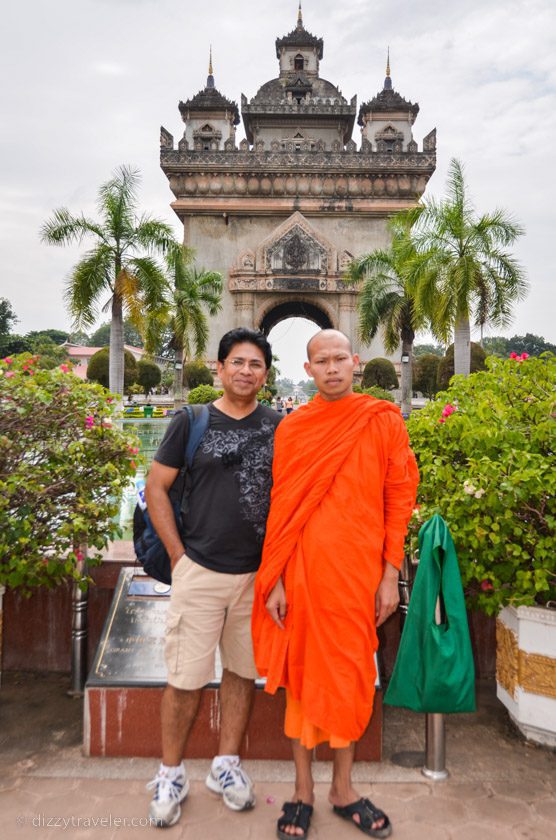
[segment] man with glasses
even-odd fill
[[[177,529],[168,492],[184,463],[188,426],[186,411],[175,415],[157,452],[147,480],[146,495],[150,517],[170,556],[172,567],[172,588],[167,619],[165,654],[169,680],[161,704],[163,758],[157,775],[147,786],[155,791],[148,814],[158,827],[172,826],[180,819],[180,803],[186,798],[189,788],[183,757],[188,737],[198,711],[203,686],[214,678],[215,650],[219,646],[223,670],[220,691],[221,724],[218,754],[213,760],[206,782],[210,790],[221,795],[225,804],[236,812],[254,807],[253,785],[242,767],[238,753],[248,721],[257,673],[254,662],[250,626],[255,572],[259,566],[270,499],[274,432],[281,418],[274,410],[257,403],[257,393],[265,383],[272,361],[271,348],[264,334],[240,327],[225,334],[219,344],[217,370],[225,393],[208,407],[210,421],[193,459],[188,509],[181,534]]]

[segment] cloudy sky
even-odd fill
[[[62,301],[63,282],[80,251],[42,246],[37,231],[57,206],[94,216],[97,187],[123,162],[142,171],[141,205],[144,210],[172,223],[179,235],[179,222],[168,207],[172,197],[158,162],[161,123],[178,139],[184,128],[176,105],[206,85],[208,46],[212,42],[216,84],[223,94],[239,102],[241,92],[251,98],[262,84],[279,73],[273,41],[291,30],[296,22],[297,0],[276,3],[271,0],[212,0],[202,3],[185,0],[20,0],[3,8],[1,156],[0,231],[3,272],[0,295],[9,298],[20,319],[17,331],[70,326]],[[515,248],[532,284],[529,296],[516,310],[514,322],[506,334],[533,332],[556,342],[555,289],[551,259],[556,214],[553,201],[556,137],[556,6],[549,0],[303,0],[305,28],[325,40],[321,75],[338,85],[347,99],[357,93],[359,104],[377,93],[384,81],[386,47],[390,46],[393,85],[404,97],[421,105],[413,136],[419,142],[435,125],[438,133],[438,165],[427,192],[442,196],[449,160],[455,156],[465,163],[468,184],[478,212],[504,207],[525,225],[527,233]],[[298,378],[304,376],[300,363],[301,346],[312,330],[300,322],[279,324],[273,334],[283,373]]]

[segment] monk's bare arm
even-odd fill
[[[266,608],[274,622],[282,629],[284,629],[283,621],[286,615],[287,607],[286,595],[284,586],[281,576],[271,592],[266,602]]]
[[[399,572],[397,568],[388,562],[385,562],[384,574],[378,588],[375,600],[375,622],[377,627],[381,625],[397,608],[399,604],[399,593],[398,584]]]
[[[170,559],[172,569],[185,552],[181,537],[177,530],[173,508],[168,494],[171,487],[178,474],[179,470],[153,461],[147,479],[145,493],[149,515],[156,531],[165,547]]]

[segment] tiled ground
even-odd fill
[[[396,840],[552,840],[556,835],[556,762],[554,752],[526,744],[511,728],[490,684],[481,688],[477,715],[453,716],[447,720],[447,764],[451,777],[445,782],[428,782],[417,768],[399,766],[395,761],[399,752],[410,758],[423,747],[423,718],[401,710],[385,709],[384,760],[381,764],[359,764],[355,772],[360,792],[369,796],[391,816]],[[156,761],[141,759],[88,759],[81,757],[79,741],[80,702],[65,697],[63,677],[9,677],[0,690],[0,837],[10,840],[47,840],[64,836],[84,840],[137,840],[142,837],[160,836],[160,831],[146,825],[148,797],[144,784],[156,771]],[[209,763],[199,760],[188,763],[193,785],[179,824],[163,833],[168,840],[262,840],[275,837],[275,824],[282,802],[291,796],[292,765],[288,762],[249,762],[248,767],[256,782],[258,802],[253,812],[239,814],[230,812],[202,784]],[[341,840],[363,836],[356,828],[334,816],[326,800],[330,766],[322,763],[317,769],[317,799],[310,837],[314,840]]]

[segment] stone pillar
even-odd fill
[[[235,326],[240,327],[245,327],[253,329],[254,319],[254,295],[250,292],[241,292],[235,294],[234,298],[235,320]]]
[[[339,324],[338,329],[349,337],[355,345],[357,342],[357,323],[356,300],[355,295],[341,294],[339,298]],[[354,351],[356,351],[354,345]]]

